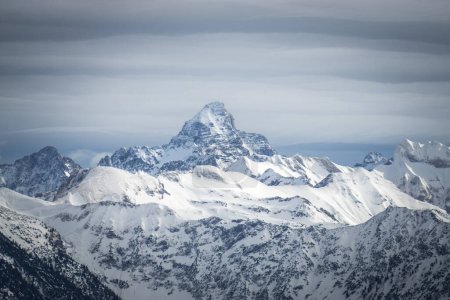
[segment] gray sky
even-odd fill
[[[0,0],[0,162],[7,162],[47,145],[53,145],[87,164],[106,152],[110,152],[122,146],[139,145],[155,145],[167,142],[180,129],[184,122],[210,101],[221,100],[235,117],[239,129],[262,133],[275,145],[326,142],[385,144],[396,143],[405,137],[421,140],[433,139],[450,142],[450,0],[419,1],[415,0],[274,1],[190,1],[48,1]]]

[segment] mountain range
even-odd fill
[[[405,140],[398,145],[393,158],[386,158],[378,153],[369,153],[363,162],[352,167],[339,165],[323,157],[287,156],[277,154],[264,135],[237,130],[233,117],[219,101],[207,105],[182,127],[181,131],[165,145],[153,147],[144,146],[123,148],[101,159],[97,167],[85,170],[69,158],[61,156],[54,147],[48,147],[0,168],[0,204],[1,230],[0,257],[2,268],[20,279],[1,281],[0,293],[4,298],[19,299],[30,297],[53,298],[66,289],[68,295],[77,295],[77,288],[84,291],[83,297],[97,299],[281,299],[450,299],[450,147],[438,142],[423,143]],[[54,288],[47,284],[55,281]]]

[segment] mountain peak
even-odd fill
[[[237,129],[235,128],[233,116],[226,110],[225,105],[221,102],[211,102],[203,107],[193,118],[186,122],[180,132],[171,140],[171,144],[178,146],[183,145],[188,145],[192,143],[199,143],[203,142],[209,138],[220,136],[233,136],[237,134]]]
[[[378,152],[369,152],[364,158],[363,163],[370,164],[376,164],[383,163],[386,161],[387,161],[383,154],[382,154]]]
[[[185,123],[186,130],[194,127],[194,128],[199,126],[198,123],[202,124],[206,126],[205,131],[209,131],[211,135],[223,134],[227,134],[236,130],[234,123],[234,119],[232,115],[226,110],[225,105],[221,102],[211,102],[203,107],[192,119]]]
[[[57,156],[61,155],[60,154],[56,148],[52,146],[47,146],[41,149],[37,152],[34,154],[41,155],[47,155],[52,157]]]
[[[233,116],[227,111],[223,102],[211,102],[203,107],[195,116],[184,124],[180,132],[170,140],[168,144],[151,148],[145,147],[122,149],[115,152],[111,157],[107,156],[99,162],[99,166],[112,166],[131,171],[143,171],[153,174],[169,171],[184,171],[191,170],[198,165],[211,165],[225,168],[241,157],[251,157],[256,160],[263,160],[267,157],[275,154],[267,139],[263,135],[255,133],[249,133],[236,129]]]
[[[356,167],[362,167],[368,170],[372,170],[378,165],[387,164],[388,160],[384,155],[378,152],[369,152],[364,158],[362,162],[354,165]]]
[[[223,102],[218,101],[215,101],[211,102],[205,105],[203,109],[201,110],[206,109],[225,109],[225,106]]]
[[[62,185],[66,183],[69,177],[78,173],[82,168],[71,159],[62,156],[55,147],[47,146],[36,152],[16,160],[13,164],[5,164],[0,167],[0,187],[6,187],[30,196],[50,199],[53,195]]]

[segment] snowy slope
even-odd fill
[[[331,173],[347,172],[349,168],[337,165],[326,158],[305,157],[298,155],[287,157],[279,155],[274,155],[263,160],[255,161],[248,157],[243,157],[239,159],[227,168],[228,171],[233,171],[242,173],[254,178],[268,185],[304,184],[315,185],[321,181]]]
[[[303,299],[314,294],[314,299],[353,299],[385,297],[416,299],[430,298],[437,299],[446,299],[450,294],[448,283],[450,262],[450,220],[446,213],[437,208],[415,210],[391,207],[361,224],[330,229],[318,225],[302,227],[268,223],[262,220],[237,218],[226,219],[216,216],[186,220],[163,204],[152,203],[136,205],[126,202],[114,202],[108,201],[77,206],[53,203],[40,209],[28,209],[27,213],[39,213],[42,219],[60,232],[74,258],[90,267],[93,272],[105,275],[106,283],[124,299],[202,299],[210,297],[214,299],[270,298],[291,297]]]
[[[215,217],[176,224],[170,222],[172,215],[153,206],[135,207],[110,203],[100,207],[96,204],[78,208],[71,213],[67,212],[58,219],[48,220],[59,227],[78,229],[66,233],[76,248],[76,256],[81,261],[103,272],[122,297],[140,299],[165,296],[172,299],[188,299],[183,293],[189,292],[193,298],[231,299],[267,293],[272,299],[280,296],[302,298],[308,294],[317,295],[316,300],[332,295],[332,299],[346,299],[345,295],[352,293],[352,299],[360,299],[366,293],[377,295],[392,293],[403,295],[411,294],[413,300],[429,295],[449,295],[446,276],[449,265],[449,230],[448,217],[439,212],[413,211],[406,209],[389,209],[365,224],[333,230],[316,227],[297,229],[286,226],[269,224],[259,220],[241,220],[225,221]],[[125,225],[109,218],[111,209],[116,211],[116,217],[123,216],[128,210],[136,214],[137,220]],[[170,227],[164,222],[157,226],[146,222],[169,216]],[[437,274],[444,274],[439,279],[430,281]],[[367,286],[359,285],[360,281],[367,282]],[[97,221],[103,215],[102,222]],[[82,231],[82,237],[76,234]]]
[[[83,180],[54,203],[23,196],[7,189],[0,189],[0,204],[25,214],[38,217],[61,234],[71,254],[78,261],[89,266],[91,271],[103,275],[107,284],[125,299],[147,299],[151,297],[160,299],[219,298],[241,298],[244,292],[253,295],[266,294],[276,298],[282,294],[303,298],[308,293],[314,291],[319,282],[327,282],[323,293],[335,293],[337,299],[353,288],[335,288],[339,284],[336,275],[322,275],[321,268],[329,268],[321,257],[330,258],[328,254],[335,247],[344,247],[337,254],[346,258],[347,248],[339,245],[349,243],[346,224],[362,224],[390,206],[399,206],[421,211],[428,210],[440,218],[440,222],[447,222],[448,216],[439,208],[414,199],[398,190],[396,186],[375,173],[360,169],[331,174],[316,187],[305,185],[268,186],[241,173],[224,171],[212,166],[204,166],[185,173],[168,173],[155,177],[143,172],[133,173],[111,167],[98,167],[91,170]],[[342,270],[328,269],[340,275],[350,273],[348,262]],[[297,269],[288,268],[292,260],[297,262]],[[371,268],[374,264],[369,258],[363,261]],[[336,226],[346,233],[334,234]],[[242,287],[243,276],[247,278],[248,284]],[[299,245],[305,245],[304,252],[298,252]],[[359,243],[372,243],[372,238]],[[356,298],[361,296],[362,291],[356,291]],[[337,240],[340,244],[328,244]],[[217,268],[211,268],[212,261]]]
[[[401,190],[417,199],[431,203],[450,211],[450,148],[439,142],[432,142],[422,143],[405,140],[396,148],[392,165],[381,165],[376,167],[375,170],[381,173],[387,179],[395,183]]]
[[[121,203],[140,204],[152,203],[166,206],[183,220],[198,219],[215,216],[229,220],[237,218],[264,220],[269,223],[299,226],[314,224],[322,224],[332,226],[363,223],[390,205],[413,208],[430,208],[434,206],[414,199],[398,190],[395,185],[376,174],[363,169],[349,170],[345,173],[333,173],[318,187],[303,185],[268,186],[239,172],[227,172],[211,166],[203,166],[195,169],[191,172],[166,174],[154,177],[143,172],[133,173],[110,167],[98,167],[93,169],[81,183],[55,202],[62,204],[79,205],[109,201]]]

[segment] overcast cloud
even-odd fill
[[[47,145],[52,145],[91,166],[99,156],[122,146],[139,145],[155,145],[167,142],[180,129],[184,122],[211,100],[223,101],[235,118],[239,129],[262,133],[275,145],[326,142],[389,144],[398,142],[405,137],[421,140],[433,139],[450,142],[450,2],[446,0],[418,1],[414,0],[386,1],[221,1],[8,1],[0,0],[0,162],[7,162]]]

